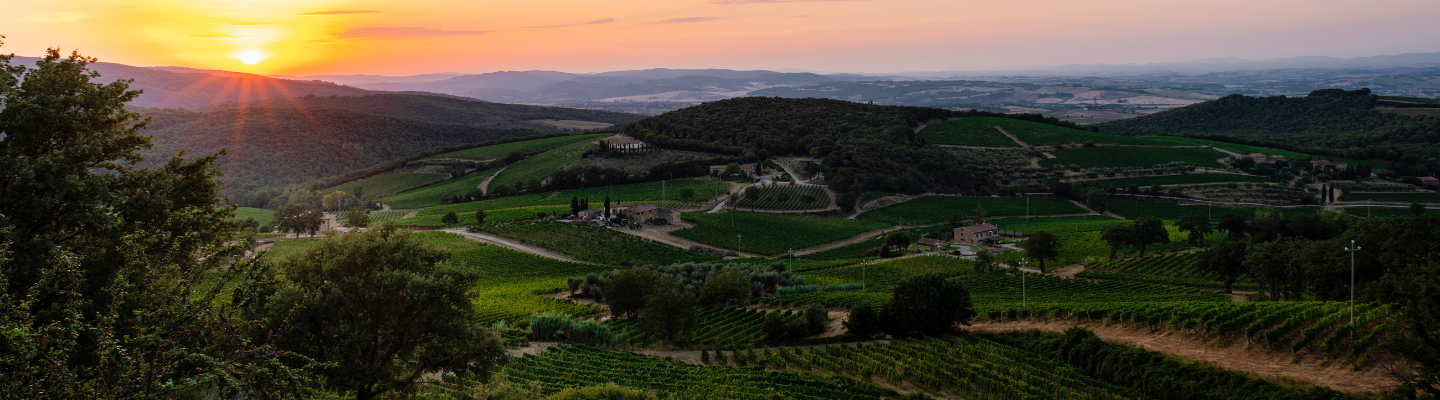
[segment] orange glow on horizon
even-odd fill
[[[267,74],[406,74],[536,69],[581,72],[650,68],[808,69],[822,71],[879,72],[959,70],[1008,66],[1179,61],[1215,57],[1274,58],[1308,55],[1353,56],[1440,51],[1440,30],[1429,28],[1440,15],[1432,0],[1395,0],[1380,8],[1361,0],[1242,2],[1238,0],[1104,1],[965,2],[950,0],[619,0],[601,3],[572,0],[533,0],[521,2],[416,0],[407,2],[332,0],[157,0],[147,1],[55,0],[42,2],[11,2],[0,17],[0,35],[6,35],[4,51],[33,57],[52,45],[113,62],[144,66],[172,65]]]

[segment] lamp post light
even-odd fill
[[[788,251],[791,257],[790,261],[790,265],[787,265],[787,270],[791,270],[793,267],[794,256],[793,252],[794,252],[793,248],[792,248],[788,250]]]
[[[743,252],[743,251],[741,247],[741,234],[737,234],[737,252]]]
[[[1351,263],[1350,308],[1350,314],[1352,333],[1355,326],[1354,306],[1355,276],[1354,258],[1355,252],[1361,250],[1361,247],[1355,245],[1355,241],[1353,239],[1350,246],[1343,249],[1350,253]]]

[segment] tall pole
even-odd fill
[[[737,234],[737,252],[742,252],[741,247],[741,234]]]
[[[1026,275],[1024,268],[1029,263],[1022,258],[1022,261],[1018,262],[1021,266],[1020,271],[1022,278],[1022,308],[1028,308],[1027,301],[1028,295],[1027,295],[1025,275]]]
[[[1030,204],[1028,195],[1024,198],[1026,198],[1026,209],[1027,207],[1026,216],[1026,221],[1030,221]]]
[[[666,196],[665,187],[665,182],[666,181],[662,180],[662,199],[660,207],[664,207],[665,205]]]
[[[1360,247],[1355,245],[1355,241],[1352,239],[1350,247],[1345,248],[1344,250],[1350,253],[1351,263],[1351,281],[1350,290],[1351,294],[1350,305],[1350,314],[1352,333],[1355,326],[1355,309],[1354,304],[1355,282],[1355,267],[1354,258],[1355,252],[1356,252],[1362,249]]]

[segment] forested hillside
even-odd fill
[[[1237,94],[1206,102],[1140,117],[1098,124],[1099,130],[1104,133],[1128,136],[1155,134],[1210,135],[1256,143],[1266,143],[1303,152],[1358,159],[1381,159],[1397,164],[1394,168],[1407,175],[1440,171],[1436,151],[1421,147],[1440,141],[1440,118],[1422,115],[1409,116],[1376,110],[1378,98],[1367,89],[1348,91],[1337,89],[1315,90],[1305,97],[1250,97]]]
[[[223,108],[236,108],[242,106],[257,107],[330,107],[437,123],[463,124],[501,128],[519,128],[548,130],[552,128],[527,121],[543,119],[592,121],[617,124],[639,120],[641,115],[591,110],[498,103],[442,96],[409,94],[376,94],[364,96],[304,96],[291,99],[244,103],[225,103],[216,106]]]
[[[148,158],[163,157],[184,149],[192,155],[209,154],[226,148],[228,154],[222,158],[226,192],[236,193],[303,182],[314,178],[341,174],[383,162],[449,146],[508,137],[532,135],[540,132],[526,129],[501,129],[455,124],[440,124],[332,108],[247,108],[202,112],[174,109],[144,109],[144,113],[153,117],[151,128],[144,133],[153,136],[154,147],[145,153]]]
[[[1028,114],[1005,114],[969,111],[958,112],[938,108],[883,106],[829,99],[801,99],[746,97],[711,102],[647,118],[624,126],[623,132],[663,147],[690,148],[712,151],[714,147],[732,147],[744,150],[746,158],[763,159],[772,157],[813,155],[823,157],[822,171],[831,187],[841,193],[840,206],[849,208],[861,193],[869,191],[908,193],[933,192],[970,192],[990,181],[960,167],[944,149],[931,146],[914,131],[923,122],[973,116],[994,116],[1073,126],[1054,119]]]

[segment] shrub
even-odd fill
[[[913,332],[918,332],[929,335],[938,335],[952,330],[956,323],[966,325],[976,315],[971,302],[969,293],[960,282],[947,279],[945,275],[932,273],[901,280],[894,289],[891,301],[885,305],[883,313],[887,332],[895,334],[907,334]]]
[[[806,322],[809,335],[817,335],[822,333],[826,330],[829,319],[828,310],[822,306],[817,304],[809,304],[804,307],[804,319]]]
[[[846,329],[848,334],[863,339],[868,338],[881,331],[881,322],[879,316],[871,305],[862,303],[851,309],[849,318],[842,324]]]

